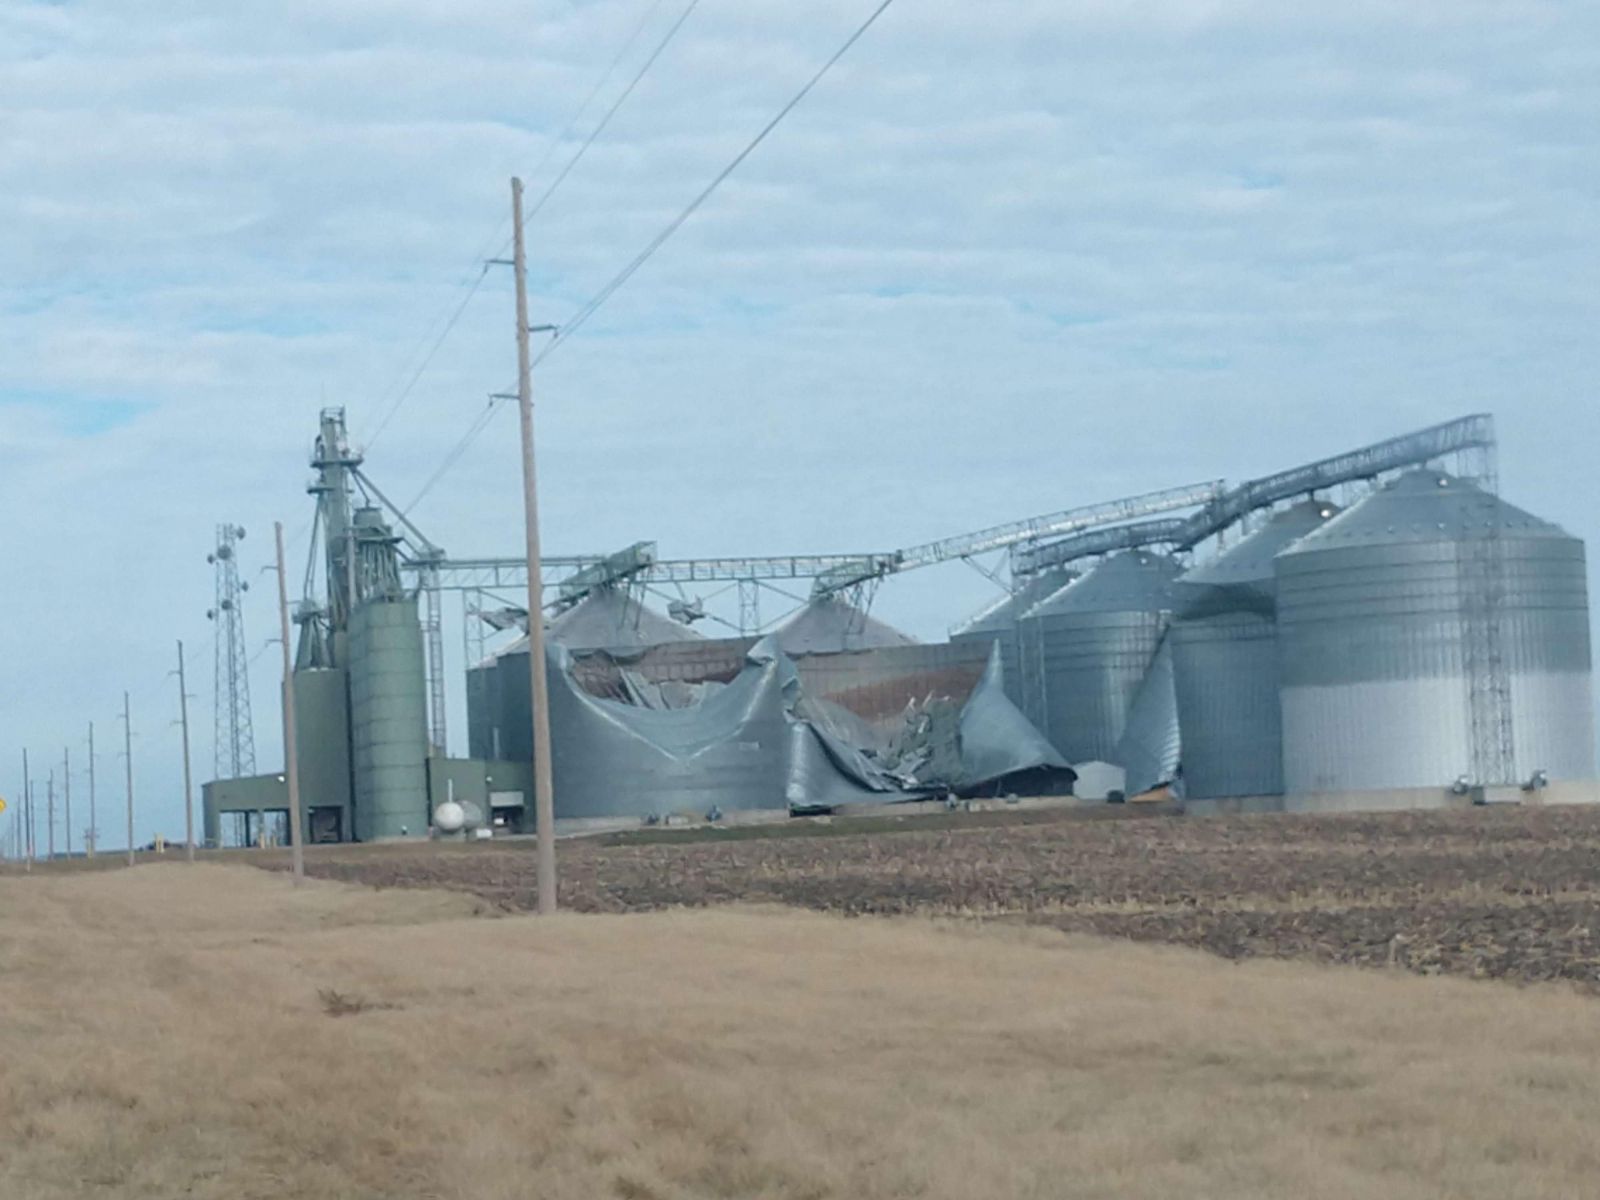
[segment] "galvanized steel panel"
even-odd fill
[[[341,838],[348,839],[352,836],[350,807],[352,786],[349,700],[347,671],[337,668],[298,670],[292,676],[295,693],[298,768],[301,802],[307,815],[314,808],[338,808],[341,812]]]
[[[1173,629],[1176,704],[1182,733],[1184,795],[1193,799],[1277,795],[1283,791],[1282,746],[1277,635],[1273,620],[1256,613],[1239,612],[1177,622]]]
[[[701,640],[702,636],[691,628],[655,612],[623,588],[603,587],[590,591],[580,602],[550,621],[546,637],[548,642],[575,652],[590,649],[618,650],[653,646],[672,642]]]
[[[1177,780],[1182,753],[1182,743],[1176,701],[1171,632],[1163,640],[1131,703],[1126,726],[1115,759],[1125,769],[1125,790],[1128,796],[1135,796]]]
[[[1173,601],[1173,584],[1183,569],[1174,558],[1136,550],[1114,556],[1035,606],[1019,620],[1023,683],[1023,711],[1070,762],[1114,761],[1125,728],[1130,703],[1150,666],[1168,624]]]
[[[916,640],[839,598],[830,595],[814,599],[775,631],[776,642],[784,653],[793,657],[817,654],[827,654],[894,646],[916,646]]]
[[[425,834],[428,829],[426,688],[422,636],[415,598],[370,601],[357,607],[349,622],[351,717],[356,836],[361,840]]]
[[[496,664],[492,660],[468,669],[466,673],[466,699],[468,726],[469,757],[485,761],[494,759],[496,715],[492,694]]]
[[[1279,556],[1277,563],[1286,788],[1291,792],[1447,787],[1459,778],[1482,784],[1520,784],[1542,769],[1554,780],[1591,777],[1594,753],[1587,582],[1582,542],[1464,482],[1418,471],[1384,487]],[[1507,778],[1478,778],[1483,758],[1482,714],[1473,707],[1489,668],[1507,681],[1496,728],[1509,724]]]
[[[1282,739],[1277,638],[1275,558],[1281,551],[1322,526],[1338,510],[1316,500],[1284,510],[1217,557],[1187,572],[1177,583],[1178,617],[1172,632],[1176,701],[1182,735],[1184,795],[1196,799],[1276,795],[1283,793]]]
[[[1035,605],[1077,578],[1077,574],[1069,570],[1056,569],[1027,577],[1018,590],[999,599],[956,628],[949,637],[952,644],[984,643],[998,645],[1005,693],[1018,708],[1026,709],[1028,694],[1018,627],[1018,619]]]

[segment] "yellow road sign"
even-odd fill
[[[0,814],[7,810],[6,809],[7,805],[3,797],[0,797]]]

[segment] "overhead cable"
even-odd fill
[[[463,435],[446,455],[443,461],[403,510],[403,515],[407,515],[430,493],[433,488],[456,463],[470,445],[488,424],[496,410],[496,403],[492,400],[476,417]]]
[[[540,364],[574,333],[635,274],[656,251],[683,225],[771,133],[872,26],[895,1],[882,0],[873,11],[790,99],[688,205],[564,324],[558,327],[550,343],[533,358],[531,366]],[[477,418],[408,507],[407,512],[422,500],[488,424],[494,412],[492,405]]]
[[[705,202],[810,92],[895,1],[882,0],[869,16],[799,90],[675,218],[666,226],[620,271],[560,327],[554,339],[534,359],[535,366],[551,354],[623,286],[644,264]]]
[[[475,273],[463,278],[458,287],[466,290],[393,400],[364,444],[369,451],[403,405],[459,321],[487,275],[489,250],[500,238],[500,231],[510,219],[503,218],[482,250],[473,259]],[[559,146],[563,144],[629,52],[663,0],[653,0],[605,71],[560,132],[550,143],[529,175],[536,179]],[[542,195],[534,208],[535,212],[551,197],[653,64],[699,0],[691,0],[690,4],[627,87],[588,136],[576,154]],[[493,256],[502,255],[507,241]]]
[[[523,216],[524,228],[558,189],[664,51],[701,0],[689,0],[688,4],[625,88],[616,99],[565,166]],[[508,238],[498,253],[503,254],[512,241]]]

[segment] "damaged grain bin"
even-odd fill
[[[1019,581],[1016,590],[999,599],[951,632],[950,641],[958,644],[978,642],[995,644],[998,648],[1005,694],[1021,708],[1028,693],[1019,646],[1018,619],[1035,605],[1077,578],[1075,571],[1056,569],[1029,576]]]
[[[1184,568],[1168,555],[1139,550],[1117,554],[1033,607],[1018,621],[1019,647],[1024,673],[1036,681],[1036,691],[1024,697],[1023,711],[1070,763],[1116,760],[1130,705],[1152,663],[1168,623],[1173,601],[1173,584]]]
[[[1588,596],[1583,542],[1462,479],[1423,469],[1401,476],[1284,551],[1276,558],[1285,776],[1291,806],[1314,806],[1342,793],[1364,793],[1352,805],[1431,803],[1453,790],[1470,794],[1477,787],[1539,790],[1546,781],[1591,780],[1595,771]]]
[[[621,658],[664,644],[704,640],[697,632],[652,610],[624,588],[606,587],[594,589],[575,605],[551,619],[546,628],[546,644],[560,647],[575,656],[600,650]],[[528,639],[523,636],[469,672],[468,694],[481,706],[476,715],[469,711],[469,735],[476,754],[485,750],[492,759],[532,761],[530,677],[528,667]]]
[[[1338,511],[1332,505],[1312,499],[1278,513],[1231,548],[1182,576],[1176,587],[1177,611],[1172,633],[1177,710],[1182,739],[1184,794],[1192,800],[1281,796],[1284,790],[1275,561],[1279,552],[1319,528]]]

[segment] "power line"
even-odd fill
[[[705,202],[717,189],[803,100],[832,68],[866,33],[895,1],[882,0],[873,11],[790,99],[684,209],[614,276],[560,327],[551,341],[533,360],[532,366],[540,364],[592,317]],[[495,410],[492,403],[474,421],[407,508],[407,513],[426,496],[489,423]]]
[[[629,36],[604,73],[588,94],[557,137],[553,139],[528,177],[535,179],[554,154],[556,149],[563,143],[615,72],[663,1],[655,0],[634,27]],[[509,224],[511,218],[503,216],[497,229]],[[503,253],[509,238],[498,253]],[[601,125],[611,116],[609,112]],[[620,101],[613,108],[620,106]]]
[[[534,366],[544,360],[575,332],[660,249],[810,92],[895,1],[882,0],[867,18],[802,87],[680,213],[666,226],[619,272],[561,326],[557,335],[534,360]]]
[[[370,449],[398,412],[458,322],[487,275],[488,263],[482,263],[476,277],[471,279],[466,291],[411,374],[405,385],[387,410],[370,436],[365,440],[365,446]],[[468,280],[464,279],[460,286],[466,286]]]
[[[496,410],[496,404],[492,399],[474,420],[463,435],[455,444],[435,471],[405,508],[404,515],[408,515],[431,491],[434,487],[462,456],[470,445],[488,424]]]
[[[530,208],[523,218],[524,228],[542,208],[560,186],[661,55],[701,0],[689,0],[688,4],[625,88],[620,94],[566,165]],[[502,255],[510,242],[509,238],[498,253]]]
[[[510,220],[504,217],[497,225],[494,233],[473,260],[478,273],[463,278],[457,288],[466,290],[389,406],[364,444],[369,451],[408,398],[459,321],[487,275],[489,250],[500,239],[500,231]],[[620,50],[558,135],[552,140],[529,176],[536,177],[574,128],[615,72],[663,1],[654,0],[630,33]],[[537,212],[554,193],[651,67],[700,0],[692,1],[626,88],[587,137],[576,154],[542,195],[532,211]],[[509,239],[494,256],[502,255]]]

